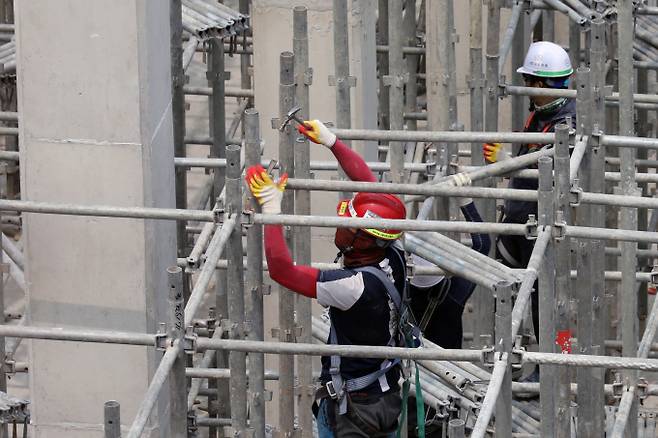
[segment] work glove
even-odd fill
[[[245,177],[248,187],[254,197],[261,206],[262,213],[269,214],[281,214],[281,202],[284,190],[289,176],[285,173],[275,182],[261,165],[256,165],[248,168]]]
[[[470,177],[467,173],[461,171],[457,173],[450,176],[450,182],[456,187],[467,187],[472,185],[472,181]],[[472,199],[473,198],[463,197],[458,198],[458,203],[461,208],[473,202]],[[460,169],[458,166],[458,172]]]
[[[510,158],[510,154],[506,151],[502,149],[502,143],[483,143],[483,153],[486,163],[490,164],[505,160]]]
[[[309,121],[304,121],[304,124],[297,127],[298,131],[314,143],[323,145],[329,148],[333,147],[336,141],[336,135],[331,132],[320,120],[311,120]]]

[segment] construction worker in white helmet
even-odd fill
[[[552,42],[538,41],[530,46],[522,66],[517,69],[517,73],[522,74],[527,87],[561,89],[567,89],[573,70],[568,53],[560,46]],[[575,127],[576,108],[575,99],[561,97],[531,96],[530,114],[525,124],[524,132],[554,132],[555,127],[570,120],[571,126]],[[512,268],[526,268],[535,242],[522,236],[504,236],[500,235],[496,243],[497,257]],[[537,202],[531,201],[507,200],[504,205],[502,223],[526,223],[530,214],[537,215]],[[494,163],[510,157],[510,153],[504,150],[500,143],[487,143],[482,146],[486,163]],[[511,177],[509,188],[532,190],[538,190],[538,179]],[[535,283],[532,299],[532,312],[535,335],[539,341],[539,327],[537,283]],[[553,145],[539,144],[523,144],[516,155],[520,156]]]

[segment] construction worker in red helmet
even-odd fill
[[[403,251],[397,240],[402,234],[401,230],[377,228],[337,228],[334,241],[344,268],[321,271],[310,266],[295,265],[285,242],[281,225],[266,225],[264,232],[265,249],[270,277],[279,284],[297,293],[313,298],[328,309],[331,325],[328,343],[344,345],[367,345],[396,346],[396,334],[392,331],[399,317],[399,303],[394,302],[403,294],[406,281],[406,265]],[[395,436],[402,404],[398,381],[400,377],[399,361],[370,358],[355,358],[332,356],[322,358],[321,388],[316,393],[314,408],[320,438],[351,437]],[[361,157],[339,140],[320,121],[312,120],[300,125],[299,131],[314,142],[330,149],[349,178],[356,181],[376,182],[376,178]],[[380,193],[357,193],[352,199],[339,202],[337,209],[338,216],[349,217],[395,219],[407,218],[404,203],[395,195]],[[282,196],[286,183],[286,175],[275,182],[260,165],[247,169],[246,180],[250,190],[265,214],[280,214]]]

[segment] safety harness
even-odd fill
[[[338,411],[339,415],[347,414],[347,394],[363,389],[378,381],[383,392],[390,389],[385,374],[395,366],[400,366],[401,360],[397,358],[393,360],[387,359],[382,362],[379,370],[354,379],[344,379],[340,372],[341,357],[333,354],[330,358],[330,371],[331,380],[325,384],[328,396],[338,404]],[[377,278],[385,288],[389,297],[393,303],[398,314],[398,325],[396,333],[392,334],[386,346],[396,346],[416,348],[422,346],[421,330],[414,324],[407,303],[407,279],[402,297],[390,278],[381,270],[372,266],[353,268],[354,271],[370,273]],[[424,437],[424,406],[420,384],[418,365],[414,363],[416,370],[415,380],[418,433],[420,437]],[[405,423],[408,393],[410,384],[408,377],[402,369],[404,379],[402,401],[402,411],[398,433],[400,437],[400,428]],[[329,343],[337,346],[338,342],[335,328],[331,322],[330,330]],[[402,263],[402,258],[396,251],[395,253]]]

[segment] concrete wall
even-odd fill
[[[169,3],[158,0],[57,0],[33,0],[17,3],[17,28],[20,126],[22,194],[25,200],[95,205],[174,207],[169,50]],[[163,321],[166,299],[166,267],[175,263],[175,230],[172,222],[24,214],[24,223],[29,325],[154,332],[158,321]],[[157,360],[155,352],[146,348],[40,341],[32,341],[30,349],[33,437],[102,437],[103,400],[116,399],[121,403],[123,423],[129,426],[142,399]],[[156,428],[145,436],[157,435]]]

